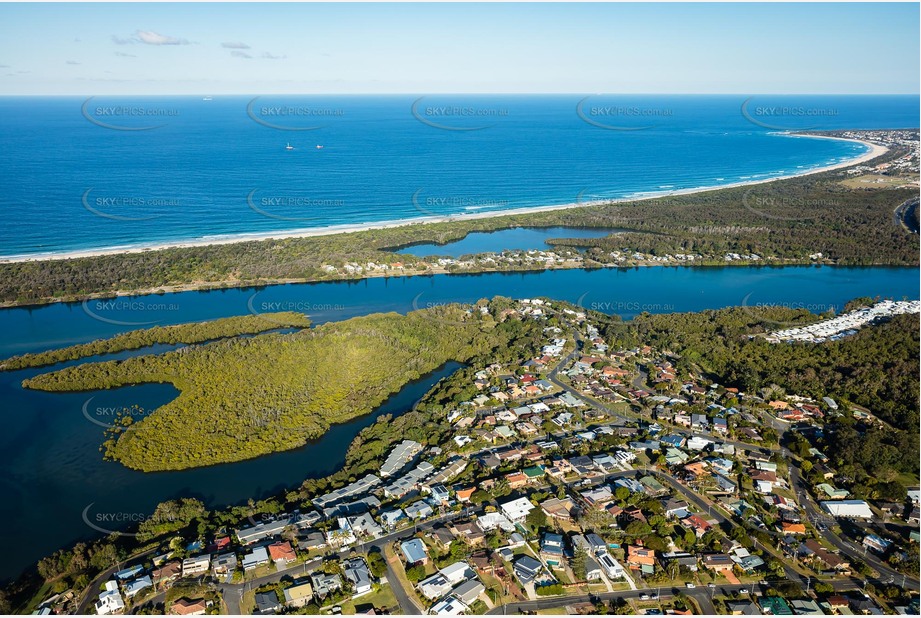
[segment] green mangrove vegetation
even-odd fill
[[[126,332],[113,337],[53,350],[15,356],[0,362],[0,371],[8,371],[34,367],[42,367],[65,361],[76,360],[93,356],[143,348],[157,344],[193,344],[247,334],[254,334],[282,328],[308,328],[311,322],[305,315],[295,312],[277,312],[254,315],[228,317],[210,321],[166,326],[158,326]]]
[[[332,425],[369,413],[402,386],[451,360],[462,361],[506,342],[490,334],[497,322],[490,313],[472,312],[457,306],[441,306],[401,315],[394,313],[369,315],[290,334],[266,334],[248,338],[230,339],[155,355],[144,355],[125,360],[84,364],[41,375],[23,382],[24,387],[49,391],[77,391],[105,389],[140,383],[172,383],[182,394],[137,423],[128,416],[106,443],[106,455],[129,467],[145,471],[174,470],[238,461],[300,446],[321,435]]]

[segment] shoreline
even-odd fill
[[[408,226],[494,218],[621,203],[628,203],[659,199],[666,197],[696,194],[762,184],[821,173],[858,165],[888,153],[889,148],[862,140],[840,137],[790,133],[776,133],[782,137],[836,140],[861,144],[869,149],[866,153],[841,162],[796,173],[755,180],[748,180],[719,185],[669,191],[650,192],[641,196],[597,200],[556,205],[514,208],[509,210],[449,215],[435,215],[368,223],[334,225],[325,227],[275,232],[246,233],[230,236],[165,242],[147,245],[133,245],[81,250],[71,250],[42,254],[0,256],[0,263],[42,262],[150,252],[170,249],[200,247],[272,240],[296,239],[343,234]]]

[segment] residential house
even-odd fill
[[[475,574],[468,564],[462,561],[458,561],[440,569],[440,573],[450,582],[453,587],[471,578],[475,577]]]
[[[401,543],[400,547],[404,557],[407,567],[423,564],[426,564],[428,560],[427,550],[423,541],[417,538],[412,539]]]
[[[722,553],[718,553],[716,554],[707,554],[702,557],[702,563],[705,568],[718,573],[729,571],[731,572],[735,563],[728,554]]]
[[[442,573],[436,573],[419,582],[418,587],[420,594],[431,600],[437,599],[448,593],[452,590],[453,586]]]
[[[775,596],[767,596],[761,598],[759,602],[763,613],[769,615],[793,615],[793,610],[792,609],[783,598]]]
[[[540,545],[540,557],[550,566],[554,567],[562,565],[564,548],[562,535],[548,532],[543,535]]]
[[[296,554],[289,541],[279,541],[268,546],[269,556],[279,569],[282,569],[290,563],[296,561]]]
[[[600,485],[591,488],[585,491],[581,492],[581,496],[590,507],[598,508],[602,508],[607,504],[614,500],[614,496],[610,488],[606,485]]]
[[[182,562],[182,577],[188,577],[203,574],[207,572],[210,568],[210,553],[187,558]]]
[[[178,561],[171,561],[153,570],[151,574],[153,581],[158,586],[163,583],[169,583],[181,577],[182,571],[182,563]]]
[[[372,577],[367,563],[361,558],[354,558],[345,562],[344,567],[344,572],[346,579],[352,583],[354,596],[365,594],[371,592],[372,588]]]
[[[265,592],[257,592],[255,595],[255,605],[256,609],[255,613],[261,615],[274,614],[280,611],[282,605],[275,590],[270,590]]]
[[[249,571],[264,565],[268,564],[270,560],[268,552],[265,547],[257,547],[249,553],[244,555],[242,563],[244,571]]]
[[[398,522],[408,518],[402,509],[395,509],[383,513],[379,515],[382,525],[389,529],[393,529],[396,526]]]
[[[482,529],[474,522],[467,522],[465,523],[455,524],[454,529],[455,533],[460,537],[466,540],[467,543],[471,545],[476,545],[480,543],[485,539],[485,535]]]
[[[513,522],[519,522],[524,521],[530,511],[535,508],[529,499],[522,497],[500,505],[501,510],[505,514],[507,518]]]
[[[541,563],[529,555],[521,555],[513,564],[513,569],[516,576],[523,585],[526,585],[534,580],[543,571],[543,567]]]
[[[428,613],[432,615],[441,615],[450,616],[462,614],[468,609],[459,599],[452,595],[449,595],[431,607]]]
[[[298,534],[298,548],[307,551],[324,548],[327,544],[325,535],[321,531],[315,530],[306,530],[308,531],[303,531]]]
[[[326,597],[329,593],[342,589],[342,580],[338,574],[329,574],[318,571],[311,575],[311,582],[316,596],[321,599]]]
[[[656,560],[655,555],[655,551],[644,547],[640,545],[630,545],[627,549],[627,564],[630,568],[642,571],[649,574],[653,573]]]
[[[118,592],[118,584],[113,580],[106,582],[104,590],[99,595],[99,599],[95,605],[97,614],[101,616],[105,616],[118,613],[125,609],[125,603],[122,599],[122,595]]]
[[[473,603],[481,594],[485,592],[485,586],[480,582],[475,579],[470,579],[455,588],[452,594],[454,596],[462,603],[467,606]]]
[[[313,586],[306,582],[301,584],[286,588],[283,592],[286,606],[294,608],[303,607],[310,603],[313,598]]]
[[[196,599],[192,600],[184,598],[181,598],[174,601],[171,605],[169,613],[173,615],[189,616],[190,615],[205,615],[209,604],[203,599]]]
[[[404,508],[404,511],[407,517],[414,520],[426,519],[434,515],[434,511],[431,506],[423,500],[420,500]]]
[[[540,507],[547,516],[558,519],[568,521],[572,519],[576,511],[575,503],[567,497],[562,499],[556,498],[550,498],[541,503]]]
[[[238,563],[237,556],[233,551],[218,555],[212,560],[212,570],[217,577],[224,576],[233,574],[237,567]]]

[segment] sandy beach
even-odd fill
[[[291,239],[340,234],[432,223],[493,218],[510,215],[517,215],[587,207],[595,205],[623,203],[659,199],[666,196],[687,195],[760,184],[821,173],[860,164],[885,154],[889,150],[883,146],[860,140],[836,137],[794,134],[781,134],[787,138],[828,139],[860,143],[870,150],[858,157],[827,166],[769,178],[680,190],[653,192],[639,196],[607,199],[548,206],[525,207],[499,211],[494,210],[475,213],[464,213],[447,216],[429,215],[406,219],[358,224],[349,224],[285,231],[245,234],[152,244],[70,251],[2,257],[0,263],[6,263],[72,259],[105,255],[140,253],[165,249],[230,244],[275,239]]]

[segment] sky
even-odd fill
[[[919,3],[705,4],[72,4],[0,4],[0,95],[279,94],[445,93],[918,94],[920,74]]]

